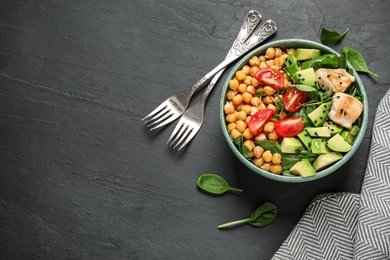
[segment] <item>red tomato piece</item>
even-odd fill
[[[306,102],[308,97],[308,96],[307,92],[296,89],[298,88],[293,87],[288,90],[283,96],[283,101],[286,109],[290,112],[295,112],[301,109],[302,108],[302,104]]]
[[[279,70],[271,68],[265,68],[258,71],[257,71],[254,77],[260,84],[273,87],[278,89],[280,90],[284,88],[284,78],[282,74]]]
[[[304,128],[304,123],[301,117],[297,116],[293,116],[295,117],[291,117],[283,119],[278,120],[274,122],[274,127],[277,134],[282,137],[293,137],[300,133]]]
[[[252,134],[255,136],[259,135],[263,129],[264,125],[272,119],[273,114],[273,110],[269,109],[263,109],[254,114],[250,120],[248,124],[248,126]]]

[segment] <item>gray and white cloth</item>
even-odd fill
[[[328,193],[318,195],[311,203],[298,223],[273,257],[273,260],[327,259],[331,260],[344,259],[362,259],[379,260],[390,259],[390,91],[388,91],[381,101],[377,109],[374,122],[369,156],[362,187],[361,194],[347,193]]]

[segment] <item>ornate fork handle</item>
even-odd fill
[[[276,32],[277,28],[276,24],[272,20],[268,20],[251,36],[250,36],[246,42],[238,44],[236,48],[232,49],[229,52],[226,59],[219,66],[225,63],[229,64],[233,61],[242,56],[254,47],[265,40]],[[213,80],[208,86],[202,96],[202,100],[205,101],[215,85],[218,80]],[[207,76],[219,67],[216,68],[199,81],[205,80],[202,83],[208,79]],[[221,70],[223,71],[223,66]],[[222,71],[220,72],[222,75]]]
[[[232,55],[231,55],[193,85],[190,89],[192,93],[198,88],[206,81],[218,72],[246,53],[260,43],[271,36],[276,32],[277,28],[276,24],[272,20],[268,20],[253,34],[250,36],[246,42],[246,44],[234,51]]]

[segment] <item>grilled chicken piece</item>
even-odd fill
[[[327,116],[334,122],[348,129],[352,129],[352,124],[358,119],[363,110],[363,104],[358,100],[352,96],[344,93],[334,93],[332,100],[332,106],[330,111]]]
[[[355,80],[355,78],[351,75],[344,69],[331,69],[321,68],[316,71],[316,74],[319,85],[323,90],[330,90],[334,93],[339,92],[344,92]]]

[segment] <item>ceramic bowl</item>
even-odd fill
[[[282,182],[296,183],[312,181],[326,176],[336,171],[352,157],[359,147],[365,134],[367,126],[368,112],[368,105],[367,98],[363,100],[364,109],[361,116],[362,118],[360,125],[359,124],[360,129],[352,144],[352,148],[341,160],[326,168],[317,172],[315,176],[309,177],[291,176],[277,175],[263,170],[256,166],[242,155],[233,143],[231,137],[227,128],[227,124],[225,120],[224,106],[226,102],[226,94],[229,89],[228,84],[230,79],[234,78],[235,72],[240,69],[245,65],[249,63],[250,58],[255,55],[259,56],[264,54],[268,47],[278,47],[282,49],[293,48],[313,48],[321,50],[322,54],[331,53],[339,54],[332,49],[322,44],[313,41],[298,39],[286,39],[284,40],[279,40],[267,43],[253,50],[235,64],[228,75],[225,82],[224,82],[220,100],[220,120],[223,134],[230,148],[239,161],[254,172],[264,177],[274,180]],[[362,82],[359,76],[355,70],[353,70],[353,75],[355,78],[355,84],[364,97],[368,97],[367,96]],[[350,64],[347,65],[351,68]]]

